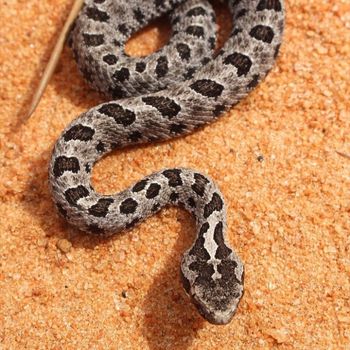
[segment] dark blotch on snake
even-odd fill
[[[65,141],[77,140],[82,141],[88,141],[92,140],[94,133],[95,135],[95,130],[89,127],[79,124],[72,126],[68,131],[65,132],[63,136]]]
[[[171,23],[173,26],[178,23],[180,22],[180,16],[175,16],[177,17],[172,17],[171,22]]]
[[[139,141],[142,137],[142,136],[141,132],[137,131],[132,132],[131,135],[130,133],[128,137],[130,141],[135,142]]]
[[[234,53],[229,55],[225,58],[224,63],[224,64],[228,65],[229,64],[235,66],[237,69],[237,74],[239,77],[243,75],[247,75],[252,65],[252,63],[251,59],[247,56],[237,52]]]
[[[282,6],[280,1],[278,0],[262,0],[258,3],[257,10],[257,11],[270,10],[274,10],[277,12],[283,11],[282,10]]]
[[[65,218],[67,218],[67,212],[63,207],[61,204],[57,203],[56,202],[56,206],[60,214]]]
[[[234,281],[238,281],[238,280],[234,272],[237,267],[237,263],[235,261],[227,259],[225,259],[221,261],[217,268],[219,273],[223,276],[222,277],[221,279],[224,279],[229,281],[232,283],[234,283]]]
[[[191,56],[191,52],[190,48],[187,44],[183,43],[180,43],[176,45],[176,47],[177,51],[181,59],[184,60],[188,61],[189,60]]]
[[[119,99],[120,98],[126,97],[126,93],[121,87],[117,85],[118,86],[113,86],[108,89],[109,93],[112,97],[113,98]]]
[[[196,72],[195,68],[189,68],[185,74],[184,75],[184,79],[187,80],[192,79],[195,72]]]
[[[223,202],[219,194],[218,193],[214,193],[210,202],[205,205],[204,210],[204,217],[207,218],[215,211],[221,211],[223,207]]]
[[[146,68],[146,63],[141,61],[139,62],[137,62],[135,68],[135,70],[139,73],[145,72],[144,71]]]
[[[105,62],[109,65],[114,65],[118,62],[118,58],[113,54],[108,54],[103,57],[103,61]]]
[[[168,72],[168,61],[166,56],[160,56],[157,61],[157,65],[155,69],[155,72],[158,78],[164,77]]]
[[[189,197],[187,201],[188,205],[192,208],[195,208],[196,206],[195,200],[191,197],[190,198]]]
[[[236,291],[237,285],[237,279],[235,278],[234,269],[229,270],[231,266],[228,263],[228,267],[225,271],[227,272],[221,277],[223,278],[215,279],[211,278],[212,274],[210,275],[211,271],[209,268],[204,275],[203,273],[198,277],[196,278],[195,285],[201,285],[204,292],[204,298],[210,300],[213,307],[217,310],[226,311],[232,298],[238,298],[242,292]],[[197,309],[205,316],[205,310],[201,310],[201,306]],[[222,264],[218,265],[218,271],[221,265]]]
[[[89,208],[88,210],[89,214],[98,217],[104,217],[108,214],[108,210],[109,206],[115,201],[111,198],[100,198],[97,203]]]
[[[191,84],[190,88],[200,94],[207,97],[216,97],[220,96],[224,88],[221,84],[219,84],[212,80],[206,79],[201,79],[203,80],[198,80]]]
[[[206,10],[202,7],[198,6],[198,7],[193,8],[188,11],[186,15],[186,16],[190,17],[195,16],[205,15],[207,14]]]
[[[162,173],[169,181],[168,180],[168,185],[171,187],[181,186],[183,183],[183,182],[180,175],[181,174],[181,170],[177,169],[170,169],[162,172]]]
[[[235,28],[233,32],[232,31],[232,36],[236,36],[243,31],[241,28]]]
[[[88,226],[88,230],[93,234],[98,235],[104,235],[105,233],[105,231],[97,225],[96,224],[92,224]]]
[[[197,172],[194,176],[195,182],[191,187],[193,191],[197,193],[198,195],[202,197],[204,194],[206,185],[209,183],[209,180],[205,177],[202,175],[198,173]]]
[[[100,141],[97,145],[96,148],[96,149],[99,153],[103,153],[105,150],[105,145],[104,143]]]
[[[204,31],[202,27],[200,26],[189,26],[188,28],[187,26],[186,33],[188,34],[199,38],[203,38],[204,36]]]
[[[179,199],[179,194],[175,192],[172,192],[170,196],[170,201],[175,202]]]
[[[139,8],[138,8],[134,10],[134,15],[137,21],[141,24],[144,22],[145,17],[141,9]]]
[[[136,218],[134,219],[129,223],[127,223],[125,227],[126,229],[130,229],[134,227],[140,220],[140,218]]]
[[[280,44],[276,45],[276,46],[274,54],[274,59],[276,59],[278,55],[280,48],[281,44]]]
[[[204,57],[201,61],[201,63],[203,66],[207,64],[211,61],[211,58],[207,57]]]
[[[222,114],[225,110],[225,105],[216,105],[214,110],[213,113],[215,117],[217,117]]]
[[[65,171],[70,171],[74,173],[78,173],[80,169],[79,161],[76,157],[72,157],[60,156],[55,159],[54,167],[53,168],[53,172],[56,178],[61,176]]]
[[[144,179],[140,181],[135,184],[132,189],[133,192],[138,192],[142,191],[145,187],[147,183],[147,180]]]
[[[254,78],[249,82],[248,87],[249,89],[253,89],[254,88],[258,85],[259,81],[259,76],[260,75],[256,74],[252,77]]]
[[[119,70],[115,71],[112,77],[114,80],[122,83],[129,79],[130,75],[130,73],[128,69],[123,67]]]
[[[204,238],[204,234],[208,231],[209,227],[209,223],[204,223],[201,227],[199,233],[198,232],[198,237],[193,246],[189,252],[189,254],[194,256],[196,257],[196,261],[202,261],[206,262],[210,259],[210,255],[206,249],[204,247],[204,243],[205,239]],[[191,268],[192,264],[190,266],[191,270],[195,270],[195,267]]]
[[[268,43],[270,44],[272,41],[274,37],[274,32],[272,28],[268,26],[260,25],[258,25],[251,29],[251,30],[249,34],[254,38],[263,42]]]
[[[154,0],[154,3],[157,8],[162,8],[164,4],[164,0]]]
[[[123,44],[119,41],[115,39],[113,39],[113,45],[115,45],[117,47],[121,47],[122,45]]]
[[[161,204],[158,203],[154,204],[151,210],[153,211],[151,212],[155,212],[159,210],[160,209],[160,205]]]
[[[175,123],[171,124],[169,129],[171,133],[177,134],[181,134],[182,133],[186,130],[186,125],[182,123]]]
[[[80,185],[74,188],[70,188],[65,191],[65,197],[68,203],[73,206],[77,206],[77,203],[79,199],[86,197],[89,195],[89,192],[87,188],[82,185]]]
[[[246,9],[243,9],[241,10],[237,13],[236,18],[237,19],[241,17],[246,16],[244,15],[248,12],[247,11]]]
[[[106,12],[100,10],[95,7],[88,7],[86,10],[86,14],[88,18],[93,20],[101,22],[105,22],[109,20],[110,17],[109,16]]]
[[[114,103],[107,103],[102,106],[102,107],[98,109],[98,112],[109,116],[115,119],[116,123],[121,124],[124,126],[128,126],[132,124],[136,119],[135,113],[132,111],[124,108],[118,104]]]
[[[121,203],[120,208],[120,212],[123,214],[131,214],[135,212],[138,205],[138,204],[135,200],[131,198],[127,198]]]
[[[216,38],[214,37],[210,37],[208,40],[208,41],[210,45],[210,47],[212,50],[215,49],[216,43]]]
[[[230,255],[232,251],[226,245],[224,241],[223,230],[223,224],[221,221],[216,224],[214,231],[214,239],[216,243],[218,246],[216,251],[215,258],[219,259],[221,260],[226,258]]]
[[[198,273],[198,275],[196,279],[196,284],[200,284],[203,286],[207,287],[208,283],[212,280],[212,276],[215,272],[214,267],[210,264],[206,263],[208,262],[206,261],[210,259],[210,256],[204,248],[203,247],[204,252],[208,255],[208,259],[198,260],[194,262],[193,262],[189,265],[189,269],[193,271]],[[201,243],[204,244],[204,242]],[[200,254],[199,251],[198,254]]]
[[[208,222],[204,222],[206,223],[203,223],[199,231],[199,236],[203,236],[208,230],[210,226]]]
[[[142,98],[142,101],[147,105],[149,105],[157,109],[163,117],[167,117],[170,119],[178,115],[178,114],[181,110],[181,107],[173,100],[167,97],[159,96],[147,96]]]
[[[146,198],[150,199],[155,198],[159,194],[161,187],[159,184],[155,183],[151,183],[146,192]]]
[[[129,32],[129,30],[128,26],[124,23],[122,25],[121,23],[118,27],[119,31],[124,35],[127,36]]]
[[[104,35],[102,34],[88,34],[84,33],[83,36],[85,43],[88,46],[96,47],[104,44]]]

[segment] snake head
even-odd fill
[[[232,252],[229,257],[219,262],[203,261],[193,261],[193,256],[189,256],[185,254],[181,268],[181,272],[184,288],[201,315],[208,321],[213,324],[222,325],[229,323],[236,312],[238,305],[243,294],[243,282],[244,276],[243,269],[243,265],[238,257]]]

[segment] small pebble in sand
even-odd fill
[[[73,244],[69,241],[65,239],[59,239],[56,244],[57,248],[59,248],[63,253],[67,253],[71,251],[72,245]]]
[[[266,330],[266,334],[267,334],[273,338],[278,344],[284,343],[288,341],[290,337],[287,329],[283,328],[281,329],[270,329]]]

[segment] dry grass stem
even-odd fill
[[[41,98],[56,67],[69,31],[71,26],[80,10],[83,4],[83,0],[75,0],[71,11],[68,17],[60,34],[51,56],[43,74],[42,78],[34,95],[27,115],[25,121],[29,119],[34,112]]]

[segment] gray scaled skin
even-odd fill
[[[197,227],[197,235],[194,243],[184,254],[181,265],[181,273],[184,287],[201,315],[213,324],[226,324],[232,319],[243,293],[243,264],[229,245],[226,233],[226,212],[223,197],[214,182],[206,176],[194,170],[181,168],[167,169],[151,174],[127,189],[114,195],[101,195],[94,190],[90,181],[92,167],[99,159],[114,149],[137,144],[166,140],[188,134],[205,125],[212,122],[247,95],[266,75],[274,64],[282,39],[284,24],[284,0],[240,0],[228,1],[233,23],[231,35],[217,56],[213,58],[213,50],[215,46],[215,16],[210,4],[203,0],[176,1],[142,0],[87,0],[76,21],[70,37],[71,46],[80,70],[86,79],[93,87],[109,96],[112,100],[92,108],[78,117],[63,131],[54,148],[49,169],[49,180],[54,201],[61,215],[70,223],[80,229],[95,235],[106,236],[128,229],[168,205],[180,205],[194,215]],[[170,11],[173,35],[168,44],[161,50],[145,58],[131,58],[124,51],[125,43],[131,35],[154,18]]]

